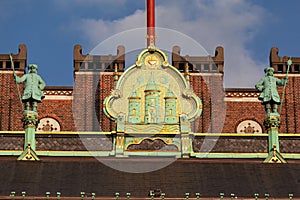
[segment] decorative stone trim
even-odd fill
[[[262,133],[262,128],[259,123],[255,122],[257,121],[249,120],[245,120],[241,122],[237,127],[237,128],[236,132],[239,133]]]
[[[58,121],[52,118],[47,117],[49,118],[44,118],[40,119],[40,123],[38,124],[37,131],[45,131],[50,132],[54,131],[56,132],[60,131],[60,125]]]
[[[258,97],[260,93],[261,92],[226,92],[225,95],[227,97],[255,97],[259,98]]]
[[[72,96],[73,92],[73,90],[45,90],[43,91],[45,95],[61,95],[68,96]]]

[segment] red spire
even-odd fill
[[[147,46],[149,46],[151,42],[152,43],[155,45],[155,0],[147,0]]]

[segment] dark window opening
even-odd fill
[[[94,63],[93,62],[89,62],[88,65],[88,69],[91,70],[93,69],[94,65]]]
[[[9,61],[7,62],[6,63],[6,69],[11,69],[11,62]]]
[[[80,64],[80,68],[82,71],[85,67],[83,62],[78,63]]]
[[[299,72],[299,68],[300,70],[299,64],[295,64],[294,67],[294,72]]]
[[[179,70],[180,72],[184,72],[185,70],[185,63],[179,63]]]
[[[199,73],[201,70],[201,64],[196,64],[196,69]]]
[[[101,63],[99,62],[94,62],[94,66],[96,70],[101,70]]]
[[[110,70],[111,72],[111,63],[105,63],[105,71],[109,72]]]
[[[189,63],[188,62],[188,67],[189,65],[188,69],[191,73],[193,70],[193,64]]]
[[[277,67],[277,72],[283,72],[283,65],[282,64],[278,64]]]
[[[3,63],[4,62],[0,61],[0,69],[3,69]]]
[[[218,68],[216,64],[213,64],[212,66],[212,70],[213,72],[217,72],[218,70]]]
[[[16,69],[20,69],[20,62],[19,61],[15,61],[14,64],[14,68]]]
[[[208,72],[209,70],[209,64],[204,64],[204,66],[203,71]]]

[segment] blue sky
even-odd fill
[[[204,47],[208,53],[213,55],[215,49],[219,44],[225,48],[225,87],[252,87],[263,75],[263,69],[268,63],[270,49],[274,46],[278,47],[280,56],[289,56],[300,57],[299,21],[300,17],[300,0],[294,0],[205,0],[156,0],[156,26],[178,31],[192,38]],[[98,44],[113,35],[128,30],[145,26],[145,1],[141,0],[52,0],[45,1],[32,0],[0,0],[0,21],[1,25],[0,38],[0,54],[9,53],[17,53],[19,44],[26,44],[28,53],[28,63],[37,63],[40,67],[39,72],[48,85],[55,86],[59,85],[66,86],[73,86],[73,48],[75,44],[82,44],[84,54],[88,53]],[[116,47],[111,47],[113,51],[106,54],[116,53]],[[183,48],[182,54],[188,50]],[[159,37],[159,41],[166,38]]]

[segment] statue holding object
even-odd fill
[[[28,73],[20,77],[15,73],[14,67],[14,63],[12,59],[12,55],[10,55],[10,58],[12,66],[14,78],[17,84],[18,93],[21,103],[25,103],[25,109],[23,113],[23,118],[22,120],[25,131],[24,146],[24,150],[22,154],[18,158],[18,160],[40,160],[35,152],[36,148],[35,130],[39,122],[38,118],[37,104],[40,103],[45,96],[43,92],[46,85],[42,78],[37,74],[38,66],[35,64],[29,64],[28,69]],[[24,82],[25,82],[24,89],[23,93],[21,98],[19,89],[18,84]]]
[[[286,76],[281,80],[273,76],[274,70],[271,66],[264,69],[265,73],[265,77],[264,77],[254,86],[257,90],[261,91],[261,95],[257,98],[262,101],[262,103],[265,107],[266,113],[267,115],[264,121],[264,126],[267,131],[268,135],[268,157],[264,161],[264,163],[287,163],[283,157],[280,153],[279,139],[278,135],[280,124],[280,117],[281,107],[278,113],[278,105],[282,106],[282,102],[284,98],[285,90],[286,85],[288,80],[288,75],[289,69],[292,64],[291,58],[287,63],[288,67]],[[282,99],[281,101],[276,87],[277,86],[284,86],[282,95]]]
[[[23,94],[21,99],[24,104],[25,102],[25,111],[30,111],[31,106],[32,107],[32,111],[37,112],[37,103],[40,103],[41,101],[45,96],[43,92],[44,89],[46,85],[42,78],[37,74],[38,66],[35,64],[30,64],[28,67],[28,73],[24,75],[21,77],[17,76],[14,72],[14,76],[16,83],[20,83],[25,82],[25,85]]]
[[[271,113],[275,115],[279,116],[278,109],[278,105],[282,104],[281,103],[280,97],[277,90],[276,86],[284,86],[287,84],[288,78],[288,72],[285,77],[281,80],[275,77],[274,78],[273,72],[274,74],[274,68],[270,67],[268,67],[264,69],[265,75],[254,87],[258,90],[262,92],[258,98],[260,100],[261,100],[263,105],[265,105],[265,109],[268,117]],[[288,68],[289,68],[293,61],[289,60],[288,63]]]

